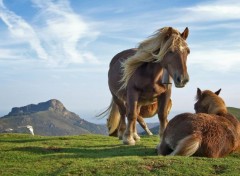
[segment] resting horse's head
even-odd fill
[[[222,98],[218,96],[220,93],[221,89],[215,92],[209,91],[211,90],[207,90],[201,91],[198,87],[197,89],[197,93],[196,97],[197,101],[194,106],[196,113],[204,113],[213,114],[222,115],[227,113],[227,109],[225,104]]]
[[[186,40],[188,36],[189,31],[187,27],[183,32],[183,33],[176,32],[173,28],[169,27],[167,32],[166,33],[165,42],[162,47],[163,51],[165,50],[164,55],[164,56],[161,62],[162,66],[166,69],[174,81],[175,87],[176,87],[180,88],[185,86],[185,85],[189,80],[189,76],[187,70],[186,61],[187,63],[187,57],[190,52],[190,50],[187,45]]]

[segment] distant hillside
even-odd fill
[[[230,107],[226,108],[228,109],[228,112],[232,114],[240,120],[240,109],[238,108]],[[159,125],[152,128],[149,128],[152,133],[154,134],[158,134],[159,130]],[[143,134],[147,134],[144,132],[140,133]]]
[[[1,118],[0,119],[0,132],[4,132],[7,129],[15,129],[19,127],[24,126],[30,125],[34,128],[34,133],[38,135],[51,136],[73,135],[84,134],[91,134],[89,133],[98,134],[102,134],[107,135],[107,130],[105,126],[99,125],[94,124],[82,119],[74,113],[67,110],[61,102],[55,99],[46,102],[40,103],[36,105],[33,104],[21,107],[12,108],[12,111],[7,115]]]
[[[228,108],[228,112],[232,114],[238,118],[240,121],[240,109],[239,108],[229,107]]]

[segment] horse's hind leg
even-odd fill
[[[121,109],[120,111],[121,117],[119,126],[118,131],[118,137],[121,141],[122,140],[124,132],[125,132],[126,128],[126,124],[125,115],[124,111],[121,112]]]
[[[191,134],[193,135],[189,135],[179,141],[177,146],[176,146],[174,150],[170,155],[174,155],[189,156],[193,155],[199,148],[201,144],[201,135],[197,134]]]
[[[134,127],[135,131],[133,133],[133,137],[135,141],[139,141],[140,139],[140,137],[137,132],[136,121],[134,123]]]
[[[116,96],[113,96],[114,102],[117,104],[121,118],[120,119],[120,123],[118,129],[118,137],[121,141],[122,140],[124,132],[125,132],[126,128],[126,123],[125,119],[126,115],[126,108],[123,102],[119,100]]]
[[[153,135],[151,131],[149,129],[147,125],[142,116],[138,116],[137,120],[138,122],[141,126],[147,133],[149,135]]]

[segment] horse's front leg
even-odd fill
[[[137,132],[137,123],[136,123],[139,117],[140,111],[141,106],[137,105],[137,119],[136,119],[134,124],[134,128],[133,139],[134,137],[135,141],[139,141],[140,139],[140,137]]]
[[[137,99],[138,101],[138,96],[137,92],[131,91],[133,92],[128,92],[126,107],[127,107],[127,116],[128,122],[127,127],[123,136],[123,143],[129,145],[135,145],[135,139],[138,140],[140,139],[136,132],[136,122],[138,114],[139,108],[138,109],[138,104]]]
[[[171,93],[171,88],[169,89],[165,92],[160,95],[158,99],[158,116],[160,123],[160,127],[159,131],[160,139],[162,138],[163,134],[164,131],[168,123],[167,117],[169,112],[170,99]]]

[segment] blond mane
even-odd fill
[[[168,37],[168,29],[171,27],[165,27],[158,30],[151,36],[150,37],[139,44],[136,54],[130,57],[124,62],[122,64],[122,68],[123,76],[120,82],[123,83],[121,88],[120,89],[126,88],[127,85],[129,80],[134,73],[137,69],[139,67],[144,63],[147,62],[160,62],[168,51],[171,50],[175,51],[176,50],[182,51],[187,45],[184,39],[181,38],[180,32],[175,29],[171,28],[172,32],[171,36]]]

